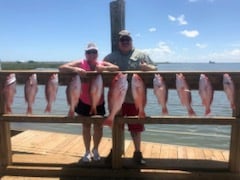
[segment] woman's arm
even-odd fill
[[[68,63],[62,64],[64,65],[59,66],[59,71],[62,72],[67,72],[65,73],[69,72],[72,72],[77,73],[81,75],[85,75],[86,74],[86,70],[85,70],[81,68],[80,67],[80,62],[79,60],[77,61],[73,61]]]

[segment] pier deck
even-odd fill
[[[13,155],[13,164],[9,166],[4,171],[10,176],[3,176],[2,180],[19,179],[28,179],[38,179],[44,175],[44,179],[52,177],[48,179],[74,179],[79,176],[84,177],[100,177],[113,179],[114,178],[118,179],[147,178],[156,179],[163,177],[166,179],[199,178],[197,179],[205,178],[209,179],[226,177],[227,178],[236,179],[240,178],[239,174],[228,173],[229,150],[224,150],[192,147],[146,142],[142,142],[142,152],[147,161],[147,165],[143,166],[139,166],[134,164],[131,159],[134,148],[131,140],[125,140],[125,153],[123,156],[123,168],[119,170],[112,170],[111,166],[104,163],[104,159],[107,155],[112,146],[112,142],[111,138],[103,138],[100,145],[99,150],[100,153],[103,158],[100,162],[94,162],[88,163],[78,162],[84,154],[84,147],[81,135],[77,135],[42,131],[28,130],[12,137],[11,139]]]

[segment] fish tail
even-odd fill
[[[231,103],[231,107],[234,111],[236,108],[236,107],[234,103]]]
[[[45,109],[45,113],[50,112],[51,112],[51,105],[52,104],[48,103]]]
[[[138,117],[141,118],[145,118],[146,116],[145,112],[143,111],[139,111]]]
[[[29,106],[28,105],[26,114],[32,114],[32,108],[33,107]]]
[[[92,115],[96,115],[97,114],[97,110],[96,107],[91,106],[91,108],[89,114]]]
[[[168,111],[167,107],[163,107],[162,110],[162,115],[168,115]]]
[[[206,116],[210,114],[211,112],[211,110],[209,106],[207,109],[206,107],[205,114]]]
[[[110,117],[108,117],[103,123],[103,125],[106,125],[110,127],[111,129],[113,125],[113,119]]]
[[[7,113],[12,113],[12,110],[10,106],[6,106],[6,107],[5,113],[9,114]]]
[[[74,117],[74,111],[70,109],[68,113],[69,118],[70,117]]]
[[[196,116],[196,114],[192,108],[189,108],[188,111],[188,115],[191,116]]]

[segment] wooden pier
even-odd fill
[[[84,154],[84,147],[82,137],[81,135],[77,135],[42,131],[28,130],[12,137],[11,139],[13,155],[13,161],[6,171],[12,176],[3,176],[2,180],[8,180],[16,176],[24,178],[35,179],[32,177],[41,177],[44,179],[48,177],[54,177],[57,179],[62,179],[59,177],[72,178],[76,177],[87,178],[92,173],[91,177],[101,177],[104,179],[109,178],[113,179],[114,178],[151,178],[155,179],[163,177],[176,178],[196,178],[200,176],[206,178],[219,177],[240,178],[237,174],[233,174],[227,173],[229,154],[229,150],[220,150],[214,149],[172,145],[147,142],[142,142],[142,152],[147,161],[147,165],[143,166],[137,166],[131,159],[134,149],[133,144],[131,140],[125,140],[125,143],[123,169],[116,171],[112,170],[109,164],[105,164],[104,160],[112,146],[112,138],[103,138],[100,144],[99,151],[103,159],[99,162],[84,163],[79,161]],[[45,177],[42,177],[43,173]]]
[[[0,175],[4,178],[14,176],[43,177],[58,177],[59,179],[81,177],[86,177],[110,179],[137,179],[135,178],[157,179],[161,178],[166,179],[211,179],[216,178],[235,179],[239,179],[240,173],[240,72],[166,72],[161,71],[155,72],[142,72],[138,71],[132,72],[125,71],[124,73],[132,74],[137,72],[143,79],[148,89],[152,87],[152,81],[155,73],[160,73],[164,78],[169,89],[175,89],[175,83],[176,73],[183,73],[191,89],[198,89],[198,82],[201,73],[206,74],[210,80],[215,90],[223,90],[222,81],[224,73],[229,73],[235,84],[235,89],[236,93],[235,100],[236,108],[231,117],[220,117],[196,116],[192,117],[184,116],[149,116],[144,119],[139,119],[136,117],[116,117],[112,131],[112,138],[103,139],[101,143],[100,150],[101,155],[105,157],[112,147],[113,153],[112,163],[108,164],[104,164],[104,158],[98,163],[84,164],[78,162],[83,154],[83,144],[80,136],[65,134],[31,131],[26,131],[11,138],[10,122],[19,122],[68,123],[82,123],[83,117],[69,117],[61,115],[49,115],[36,114],[32,115],[18,114],[4,114],[4,98],[2,93],[0,97]],[[147,161],[147,166],[138,166],[132,162],[133,143],[124,139],[124,131],[122,127],[122,123],[137,123],[135,122],[146,124],[179,124],[183,125],[187,124],[208,125],[227,125],[231,126],[231,137],[229,150],[225,151],[221,150],[169,145],[143,142],[142,147],[143,155]],[[33,73],[37,74],[39,84],[45,84],[50,76],[54,73],[58,73],[60,85],[66,86],[70,79],[75,74],[69,73],[60,73],[57,71],[0,71],[0,89],[2,89],[5,81],[6,76],[10,73],[16,73],[17,84],[23,84],[29,76]],[[109,86],[109,83],[118,72],[103,72],[102,74],[105,86]],[[100,117],[84,117],[93,123],[102,122],[106,118]],[[90,72],[84,77],[80,77],[83,81],[88,80],[97,74],[97,72]]]

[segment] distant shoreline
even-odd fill
[[[45,68],[52,69],[58,69],[59,66],[67,62],[63,61],[36,61],[30,60],[28,61],[1,61],[1,66],[2,70],[24,70],[41,69],[47,69]],[[195,63],[202,64],[209,64],[209,62],[174,62],[165,61],[161,62],[155,62],[156,65],[163,64],[197,64]],[[239,62],[214,62],[214,64],[231,64],[229,63],[239,64]]]
[[[59,66],[65,63],[67,62],[56,62],[58,61],[54,62],[53,61],[51,62],[47,62],[31,61],[24,62],[20,61],[16,61],[14,62],[1,62],[2,71],[3,70],[29,70],[34,69],[45,68],[58,69]]]

